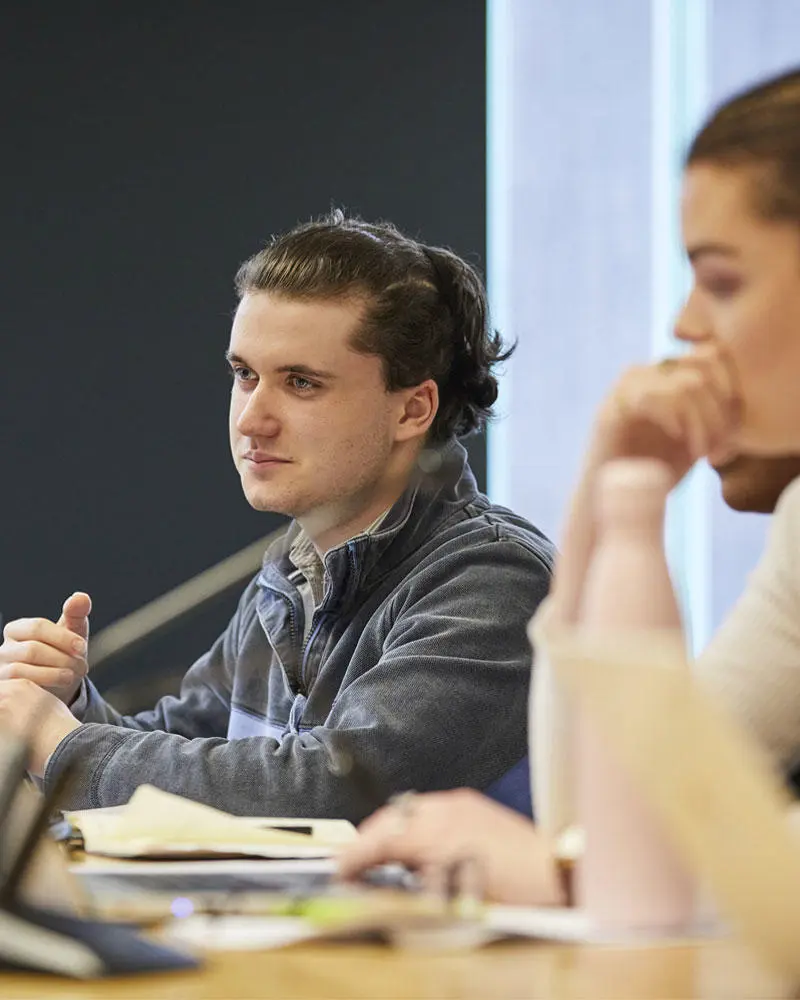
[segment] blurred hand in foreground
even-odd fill
[[[474,790],[459,790],[408,795],[376,812],[359,826],[359,838],[340,855],[338,862],[340,876],[348,880],[379,864],[398,862],[421,872],[468,859],[474,861],[480,870],[486,899],[493,902],[535,905],[562,905],[567,901],[553,856],[552,846],[529,819],[496,803]]]

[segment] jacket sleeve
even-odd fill
[[[228,626],[209,651],[197,660],[183,678],[179,696],[166,696],[160,699],[153,709],[130,716],[122,715],[104,700],[93,683],[88,679],[84,680],[77,698],[70,707],[73,714],[83,723],[98,723],[130,730],[167,732],[189,739],[209,737],[224,737],[227,732],[231,706],[232,679],[244,618],[252,604],[252,598],[256,585],[254,580],[243,593],[236,612]]]
[[[237,814],[266,815],[342,816],[358,822],[394,792],[412,788],[423,790],[470,785],[481,789],[500,777],[526,754],[527,697],[531,654],[524,627],[549,588],[550,560],[517,539],[495,536],[483,544],[458,548],[418,573],[389,600],[373,666],[346,674],[324,725],[276,739],[259,736],[229,741],[218,737],[190,738],[183,733],[137,732],[93,721],[72,732],[53,753],[45,777],[48,786],[68,763],[77,769],[79,779],[71,807],[93,807],[124,802],[144,781]],[[345,762],[358,762],[357,774]]]
[[[789,486],[781,498],[772,520],[766,549],[743,594],[697,661],[697,674],[713,694],[752,734],[780,768],[790,764],[800,748],[800,482],[799,478]]]

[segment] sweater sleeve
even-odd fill
[[[750,731],[780,768],[786,768],[800,749],[800,477],[790,485],[781,497],[771,524],[766,550],[750,578],[743,594],[699,658],[696,667],[698,677],[711,691]]]

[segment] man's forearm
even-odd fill
[[[284,815],[333,816],[360,821],[377,803],[369,802],[343,771],[340,775],[328,749],[310,734],[289,735],[280,743],[266,736],[231,741],[221,738],[189,739],[178,735],[159,732],[136,732],[115,726],[89,723],[80,727],[61,742],[49,760],[44,782],[47,788],[68,763],[75,771],[74,789],[67,808],[92,808],[126,803],[139,785],[147,783],[238,815]]]

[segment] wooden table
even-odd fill
[[[706,942],[698,945],[652,948],[575,947],[516,942],[499,944],[474,952],[443,954],[398,951],[376,945],[302,945],[275,951],[211,954],[201,971],[127,978],[86,983],[35,975],[0,973],[1,1000],[67,998],[182,1000],[295,1000],[407,1000],[414,997],[424,1000],[492,1000],[496,998],[558,1000],[762,1000],[798,995],[755,962],[744,949],[731,942]]]

